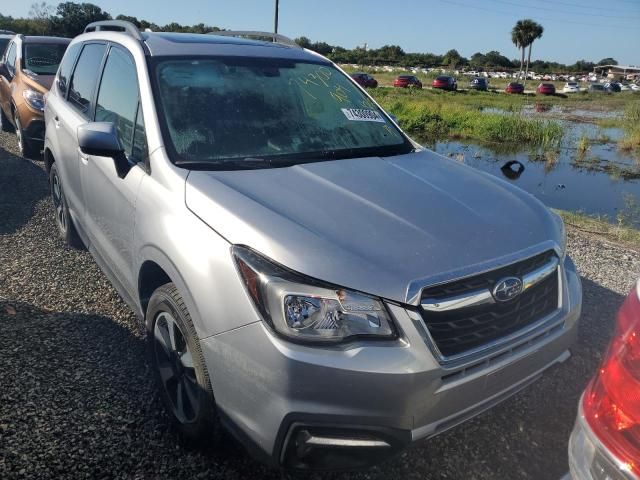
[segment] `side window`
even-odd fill
[[[139,102],[138,86],[136,70],[134,60],[128,53],[117,47],[112,47],[106,61],[97,99],[95,121],[101,121],[112,122],[116,127],[120,141],[127,155],[136,160],[141,160],[134,157],[134,132],[137,128],[137,117]]]
[[[74,71],[69,88],[68,101],[84,115],[88,115],[90,110],[91,103],[100,68],[106,47],[104,44],[86,44],[82,50]]]
[[[72,70],[79,52],[82,46],[80,43],[76,43],[68,48],[63,58],[58,72],[57,85],[59,91],[65,98],[67,91],[67,89]]]
[[[16,59],[16,54],[17,50],[15,42],[12,42],[9,48],[6,59],[6,66],[9,72],[12,76],[15,75]]]
[[[134,137],[131,157],[136,161],[143,161],[147,159],[148,155],[148,146],[146,136],[142,108],[139,102],[136,117],[136,124],[134,132]]]

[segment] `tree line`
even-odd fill
[[[521,60],[510,59],[494,50],[485,53],[477,52],[467,59],[454,48],[443,54],[427,53],[407,53],[399,45],[388,45],[375,49],[360,47],[349,49],[319,41],[313,42],[305,36],[294,39],[298,44],[328,57],[335,62],[364,65],[389,65],[401,67],[433,67],[470,68],[478,70],[514,70],[524,63],[525,48],[529,46],[529,58],[531,53],[531,44],[536,38],[537,30],[530,25],[526,24],[521,26],[516,35],[512,35],[512,40],[522,53]],[[14,18],[0,13],[0,29],[9,30],[27,35],[53,35],[73,38],[83,32],[87,24],[96,21],[113,19],[111,15],[96,5],[89,3],[63,2],[54,7],[45,2],[32,4],[28,18]],[[202,23],[191,25],[184,25],[174,22],[162,26],[147,20],[120,14],[114,19],[130,21],[142,30],[194,33],[205,33],[222,29]],[[538,73],[567,72],[583,72],[592,70],[595,65],[617,64],[614,58],[606,58],[596,63],[581,59],[570,65],[540,60],[528,62],[528,67]]]
[[[28,18],[15,18],[3,15],[0,11],[0,30],[7,30],[28,35],[48,35],[72,38],[82,33],[87,24],[96,21],[117,19],[129,21],[136,25],[139,29],[143,30],[148,28],[155,31],[164,31],[188,33],[205,33],[222,29],[202,23],[191,25],[184,25],[174,22],[164,25],[159,25],[153,22],[126,15],[117,15],[115,18],[98,6],[90,3],[63,2],[54,7],[44,2],[32,4]]]

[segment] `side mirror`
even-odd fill
[[[87,155],[112,158],[114,162],[116,171],[120,178],[124,178],[130,169],[130,166],[119,140],[117,130],[115,126],[112,122],[92,122],[79,126],[77,132],[79,149]]]

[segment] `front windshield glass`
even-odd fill
[[[27,43],[24,48],[24,54],[23,69],[28,70],[39,75],[55,75],[59,65],[66,50],[67,44],[57,44],[51,43],[47,44]]]
[[[405,153],[411,150],[411,144],[371,100],[367,97],[343,74],[329,64],[258,58],[219,57],[209,58],[160,60],[155,68],[160,104],[165,122],[164,129],[174,151],[176,163],[224,164],[244,159],[282,161],[316,160]]]

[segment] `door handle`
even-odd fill
[[[60,117],[56,116],[54,118],[54,123],[56,128],[59,128],[60,127],[60,123],[59,118]]]

